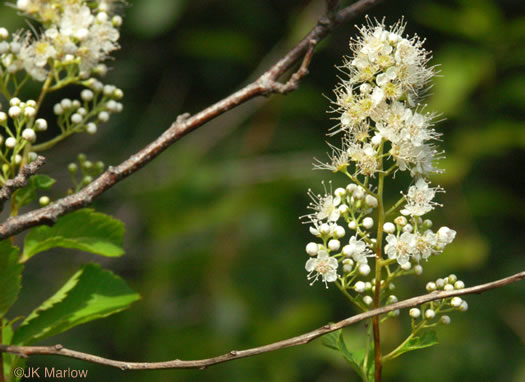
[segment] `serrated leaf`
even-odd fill
[[[421,336],[417,336],[412,338],[408,341],[400,348],[396,352],[393,358],[397,357],[402,354],[411,351],[421,349],[433,346],[438,344],[437,336],[435,331],[425,331]]]
[[[139,295],[131,290],[123,280],[111,272],[103,269],[98,265],[91,264],[84,267],[70,278],[59,291],[31,313],[15,331],[12,343],[19,345],[28,345],[65,331],[77,325],[108,316],[126,309],[130,304],[140,299]]]
[[[114,257],[121,256],[124,252],[122,246],[123,242],[124,228],[123,223],[118,220],[104,214],[96,212],[91,209],[82,209],[59,218],[56,224],[52,227],[42,226],[33,229],[25,236],[23,262],[40,252],[56,247],[71,248],[93,253],[109,257]]]
[[[21,276],[23,265],[19,263],[18,248],[12,246],[8,239],[0,242],[0,318],[2,318],[7,312],[11,306],[16,300],[21,287]]]
[[[37,189],[47,190],[55,183],[54,179],[46,175],[34,175],[28,179],[28,183],[26,186],[16,191],[14,194],[15,201],[18,208],[19,208],[33,201],[37,197],[36,192]]]
[[[351,366],[362,379],[363,379],[364,372],[362,366],[363,360],[363,356],[351,353],[346,346],[343,336],[342,329],[329,333],[323,336],[322,339],[323,344],[328,347],[341,353],[342,356],[349,362]]]

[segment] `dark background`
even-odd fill
[[[348,41],[365,18],[361,17],[339,28],[317,48],[310,71],[298,90],[288,95],[254,100],[215,120],[180,141],[138,173],[114,187],[95,202],[96,208],[126,222],[125,257],[110,260],[68,251],[55,251],[37,256],[27,264],[22,295],[12,314],[26,314],[60,287],[81,264],[96,260],[123,277],[144,298],[123,313],[84,325],[48,341],[111,358],[134,361],[204,358],[291,337],[355,313],[335,287],[327,290],[319,283],[310,288],[306,279],[304,247],[311,237],[297,218],[306,213],[308,187],[319,191],[321,179],[333,179],[336,186],[346,180],[311,170],[312,157],[324,158],[326,131],[334,123],[327,112],[343,54],[349,54]],[[368,13],[391,24],[405,15],[408,33],[423,36],[441,72],[427,100],[428,109],[443,114],[437,129],[444,133],[442,147],[446,150],[445,173],[432,179],[448,191],[439,197],[444,206],[430,215],[436,226],[447,225],[458,232],[456,240],[441,256],[430,259],[423,276],[397,283],[396,295],[401,299],[424,293],[425,282],[454,273],[469,286],[524,270],[523,229],[523,150],[525,146],[525,18],[523,1],[485,0],[419,1],[386,1]],[[59,198],[69,185],[66,167],[79,151],[108,164],[118,164],[162,133],[181,112],[195,113],[234,91],[266,69],[310,30],[324,10],[324,1],[232,0],[133,0],[123,11],[125,18],[119,52],[105,81],[123,88],[125,109],[94,137],[79,134],[47,154],[46,171],[60,181],[49,196]],[[468,296],[469,311],[452,315],[452,325],[438,328],[439,346],[407,354],[384,367],[387,381],[525,381],[525,288],[523,282],[481,295]],[[56,357],[32,357],[27,364],[34,366],[88,368],[89,380],[164,381],[354,381],[358,379],[342,357],[317,342],[216,366],[204,371],[186,370],[128,372]],[[385,349],[396,346],[410,330],[406,311],[392,321],[382,330]],[[10,7],[1,6],[0,24],[12,29],[25,24]],[[364,328],[360,324],[344,331],[350,348],[362,347]],[[393,198],[407,184],[398,185],[386,190]],[[56,97],[77,96],[78,89],[69,89]]]

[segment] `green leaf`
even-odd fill
[[[322,341],[324,345],[334,350],[339,351],[344,358],[349,362],[351,366],[362,379],[364,379],[364,372],[362,367],[363,361],[363,355],[353,354],[347,348],[344,340],[343,335],[342,329],[335,331],[327,334],[322,337]]]
[[[421,349],[433,346],[438,344],[436,332],[434,331],[425,331],[421,336],[417,336],[412,338],[408,341],[400,348],[396,352],[393,358],[397,357],[402,354],[411,351]]]
[[[11,375],[12,371],[17,364],[20,366],[25,366],[25,361],[23,358],[11,353],[2,353],[2,356],[0,356],[0,360],[3,358],[4,375]],[[2,345],[10,345],[12,339],[13,333],[13,329],[12,327],[13,321],[9,321],[5,319],[0,320],[1,326],[0,328],[2,336]]]
[[[118,220],[104,214],[95,212],[91,209],[83,209],[59,218],[56,224],[52,227],[42,226],[33,229],[25,236],[23,261],[27,260],[36,254],[54,247],[59,247],[77,249],[109,257],[114,257],[121,256],[124,252],[122,247],[124,231],[123,223]]]
[[[21,276],[23,265],[19,263],[18,248],[12,246],[9,240],[0,241],[0,318],[2,318],[7,312],[11,306],[16,300],[21,287]]]
[[[28,183],[26,186],[16,191],[14,194],[15,201],[18,208],[19,208],[33,201],[37,197],[36,192],[37,189],[48,190],[55,183],[54,179],[46,175],[34,175],[28,179]]]
[[[85,266],[68,280],[63,287],[30,314],[15,331],[12,343],[19,345],[27,345],[63,332],[77,325],[108,316],[126,309],[132,303],[140,299],[139,295],[131,290],[123,280],[111,272],[103,269],[98,265],[92,264]]]

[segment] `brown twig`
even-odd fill
[[[113,360],[65,348],[61,345],[49,346],[12,346],[0,345],[0,353],[11,353],[25,358],[35,355],[56,355],[127,370],[177,369],[182,368],[195,368],[204,369],[213,365],[233,360],[252,356],[285,348],[305,344],[321,336],[345,327],[392,311],[411,307],[435,300],[470,294],[478,294],[493,289],[502,287],[511,283],[525,279],[525,271],[488,283],[468,288],[448,292],[438,291],[405,300],[350,317],[336,323],[325,325],[317,329],[295,337],[270,344],[245,350],[233,350],[225,354],[212,358],[197,360],[182,360],[178,359],[164,362],[128,362]]]
[[[180,118],[157,139],[116,167],[111,167],[87,187],[75,194],[58,200],[50,205],[9,219],[0,225],[0,240],[18,233],[32,227],[45,224],[50,225],[54,224],[60,216],[88,205],[97,197],[121,180],[141,168],[182,137],[225,112],[257,96],[265,96],[276,93],[283,94],[296,89],[299,81],[305,76],[316,44],[330,33],[336,26],[353,18],[380,2],[382,0],[361,0],[334,13],[321,18],[313,29],[293,48],[282,58],[256,80],[248,85],[213,105],[190,117]],[[278,82],[281,77],[296,65],[302,59],[301,67],[284,83]]]
[[[4,185],[0,190],[0,211],[2,211],[4,206],[5,201],[9,200],[13,192],[21,188],[26,186],[29,178],[37,172],[45,163],[45,158],[42,156],[38,156],[34,161],[28,164],[24,165],[15,178],[7,180]]]

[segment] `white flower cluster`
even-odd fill
[[[310,242],[306,247],[306,252],[311,257],[307,262],[305,268],[309,272],[308,279],[313,279],[313,283],[321,276],[324,283],[337,281],[337,268],[342,262],[344,274],[359,274],[366,277],[371,271],[367,258],[373,256],[374,241],[369,238],[370,234],[366,231],[374,227],[374,220],[368,216],[378,204],[377,198],[366,193],[363,187],[350,182],[345,188],[338,188],[334,191],[325,189],[324,195],[316,195],[310,189],[308,193],[312,200],[309,207],[313,212],[302,217],[306,223],[310,223],[310,233],[323,243]],[[341,241],[346,235],[345,229],[342,224],[355,232],[346,245],[341,246]]]
[[[412,319],[417,319],[421,318],[429,322],[437,318],[441,315],[439,322],[446,325],[450,324],[451,320],[449,316],[442,314],[453,310],[457,310],[464,312],[468,310],[468,303],[464,300],[457,296],[451,298],[439,300],[425,304],[421,308],[413,308],[409,310],[409,314]],[[439,278],[434,282],[427,283],[426,288],[429,293],[436,291],[451,291],[464,289],[465,285],[463,281],[457,279],[456,275],[452,274],[445,278]]]
[[[88,87],[80,92],[80,100],[73,100],[66,98],[55,104],[53,110],[57,118],[58,126],[64,131],[77,132],[81,132],[85,131],[89,134],[96,134],[99,123],[107,122],[110,119],[111,113],[118,113],[122,111],[123,107],[122,103],[118,102],[123,96],[123,91],[113,85],[104,85],[99,81],[92,78],[84,83]]]
[[[337,123],[331,134],[343,133],[341,148],[331,144],[330,163],[316,162],[314,168],[343,173],[353,181],[345,188],[325,191],[323,195],[316,195],[310,189],[308,193],[312,201],[309,206],[313,212],[303,217],[312,226],[309,231],[323,243],[308,243],[307,252],[312,258],[305,265],[310,277],[316,280],[321,275],[325,284],[358,271],[363,276],[371,272],[366,257],[373,256],[378,248],[382,260],[389,264],[397,263],[403,272],[421,274],[423,269],[420,262],[443,252],[444,248],[454,240],[456,231],[444,226],[432,232],[432,221],[421,217],[440,205],[434,201],[435,194],[444,190],[439,187],[432,187],[427,179],[428,174],[440,171],[433,165],[439,154],[432,143],[441,136],[432,128],[434,115],[423,112],[416,102],[423,96],[429,81],[435,73],[432,67],[426,67],[431,54],[422,47],[422,41],[417,37],[409,38],[403,37],[405,25],[402,21],[389,28],[382,23],[375,22],[359,29],[361,35],[349,43],[354,56],[346,59],[342,69],[348,76],[335,88]],[[383,198],[384,178],[398,170],[407,171],[414,178],[413,183],[400,201],[388,211],[381,205],[381,222],[385,243],[376,243],[369,231],[374,225],[373,217],[368,216]],[[344,231],[343,224],[356,233],[340,251],[340,240]],[[399,216],[389,222],[382,214],[391,214],[401,207]],[[343,276],[336,275],[339,263],[343,263]],[[375,190],[371,183],[377,177],[381,178]],[[353,289],[360,293],[366,289],[360,284]]]
[[[421,259],[426,260],[432,255],[437,255],[443,252],[444,248],[454,240],[456,233],[455,231],[445,226],[441,227],[435,234],[431,229],[432,225],[432,221],[428,219],[423,221],[421,216],[431,211],[437,203],[433,201],[436,192],[442,191],[440,187],[432,188],[423,178],[419,178],[415,185],[410,186],[408,192],[404,197],[406,201],[405,207],[400,211],[404,216],[398,216],[394,221],[394,223],[386,222],[383,227],[383,231],[387,233],[384,251],[389,259],[395,259],[406,271],[412,267],[411,261],[419,264]],[[410,224],[405,216],[411,216]]]
[[[37,137],[36,133],[47,130],[48,125],[46,120],[41,118],[34,120],[36,113],[36,103],[33,99],[22,102],[18,97],[14,97],[9,100],[9,108],[7,112],[0,111],[0,124],[5,130],[8,136],[4,139],[3,135],[0,135],[0,157],[4,162],[13,163],[16,165],[20,164],[22,160],[21,152],[27,144],[31,144],[35,142]],[[9,166],[2,168],[4,177],[9,175],[7,173]],[[13,132],[9,127],[9,119],[11,119],[15,128]],[[29,156],[30,160],[36,158],[36,154],[30,151]]]
[[[78,0],[74,1],[66,0],[19,0],[15,3],[17,9],[41,23],[44,29],[38,36],[32,36],[28,33],[17,33],[13,35],[10,42],[6,41],[0,41],[0,73],[5,70],[10,75],[24,69],[32,78],[38,81],[44,81],[52,68],[62,67],[70,71],[74,68],[80,77],[86,78],[94,71],[101,72],[105,71],[105,67],[99,64],[106,59],[111,52],[118,48],[119,33],[118,28],[122,22],[122,17],[113,14],[117,0],[92,1]],[[0,39],[6,40],[9,36],[5,28],[1,28]]]
[[[409,170],[413,176],[425,176],[430,173],[440,171],[433,164],[438,153],[431,142],[439,137],[439,133],[432,129],[434,115],[421,112],[415,103],[422,95],[428,82],[433,75],[433,69],[426,66],[430,55],[422,46],[422,41],[417,37],[409,39],[402,37],[405,25],[399,22],[388,30],[380,23],[360,28],[361,37],[351,41],[350,47],[354,54],[352,58],[347,58],[341,69],[348,74],[348,78],[340,83],[336,89],[335,112],[339,114],[338,123],[332,133],[345,132],[342,151],[356,164],[357,173],[372,176],[379,171],[377,163],[379,149],[388,141],[390,146],[389,154],[396,162],[400,171]],[[341,154],[336,159],[341,160]],[[332,167],[338,167],[335,162]]]

